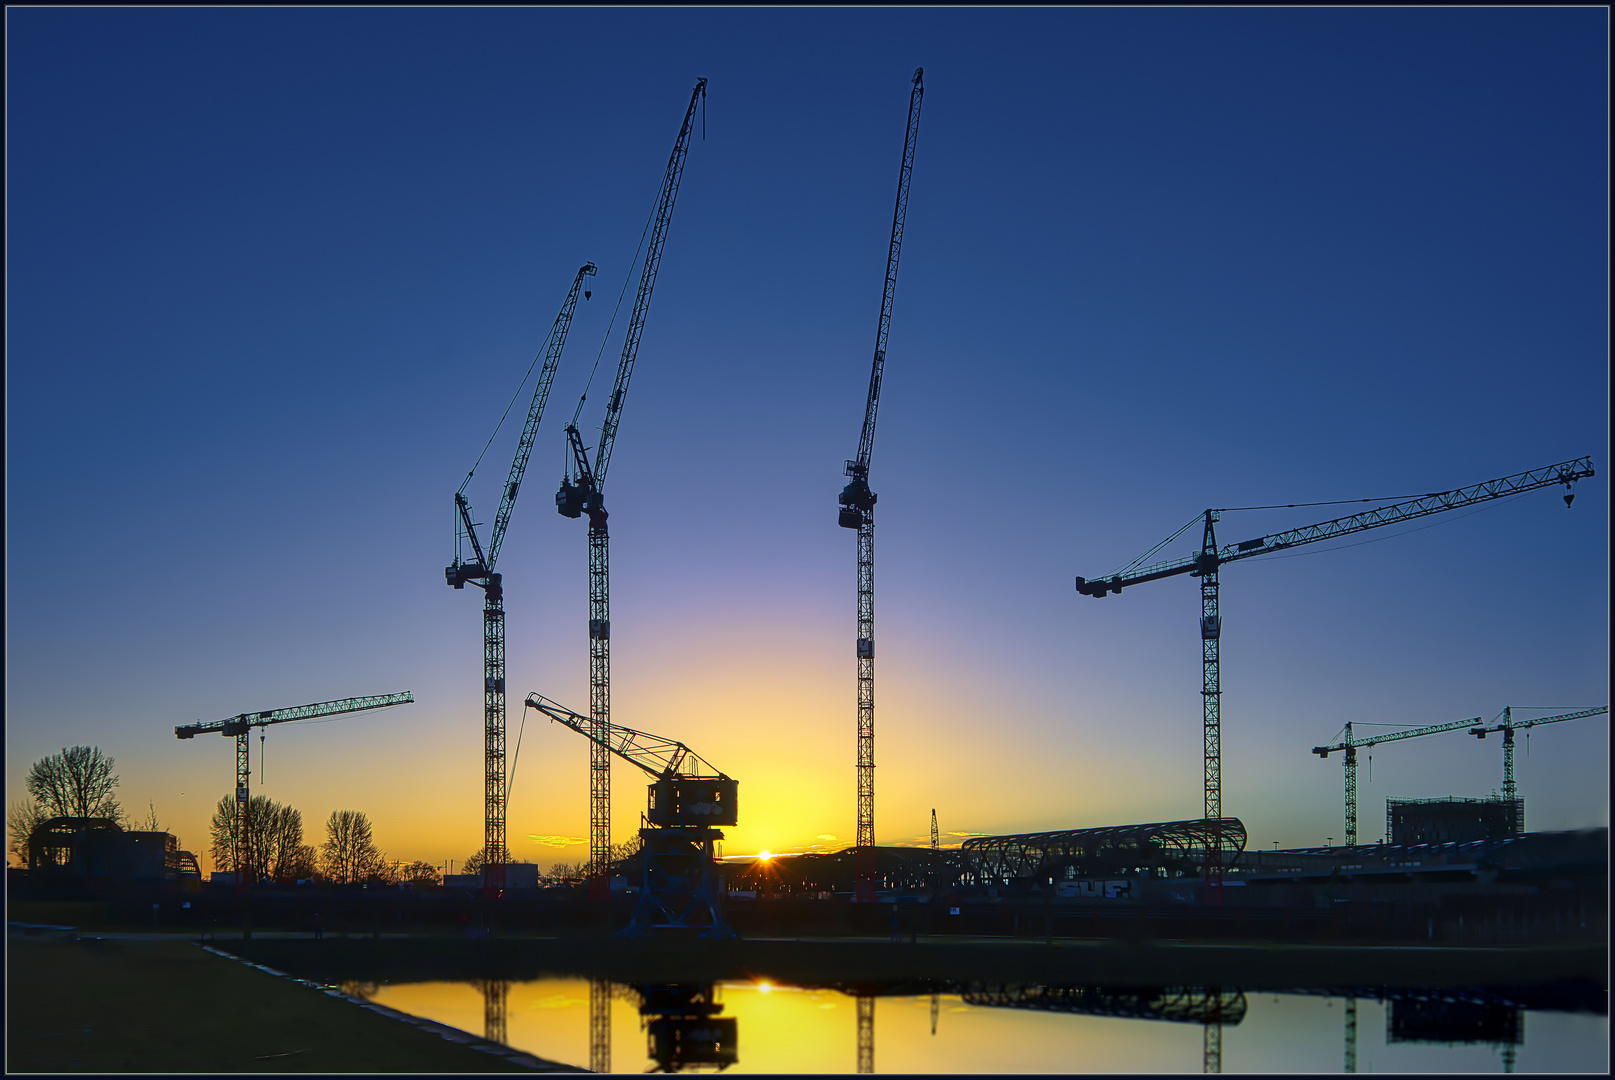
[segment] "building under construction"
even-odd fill
[[[1502,840],[1514,834],[1513,822],[1523,819],[1523,799],[1449,797],[1418,799],[1388,798],[1386,802],[1386,836],[1392,845],[1415,845]]]

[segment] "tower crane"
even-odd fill
[[[1343,741],[1331,745],[1315,747],[1310,752],[1325,760],[1334,751],[1344,751],[1345,797],[1345,820],[1344,843],[1348,847],[1357,845],[1357,749],[1370,748],[1379,744],[1421,737],[1445,732],[1470,730],[1481,718],[1476,717],[1465,720],[1419,727],[1408,730],[1376,735],[1363,739],[1354,739],[1352,722],[1345,723]]]
[[[1514,768],[1514,732],[1522,729],[1598,715],[1608,715],[1608,705],[1551,716],[1515,721],[1512,716],[1513,707],[1504,707],[1501,723],[1472,729],[1469,733],[1483,740],[1488,733],[1501,731],[1503,735],[1503,796],[1510,818],[1508,831],[1516,836],[1524,831],[1523,804],[1518,802]]]
[[[614,724],[600,725],[597,718],[582,716],[537,693],[529,693],[525,705],[586,737],[590,742],[638,767],[652,778],[644,826],[640,830],[643,864],[643,883],[636,911],[624,933],[636,937],[650,930],[699,930],[704,938],[728,938],[736,936],[723,919],[716,878],[714,844],[724,836],[718,826],[736,825],[738,784],[678,741]]]
[[[838,526],[857,530],[857,659],[856,872],[855,901],[873,901],[874,855],[874,715],[873,508],[877,500],[868,480],[890,322],[894,298],[923,94],[923,67],[914,72],[888,255],[880,316],[857,458],[845,462],[844,475],[851,478],[839,495]]]
[[[503,894],[506,858],[506,794],[505,617],[501,574],[495,571],[512,510],[520,488],[577,303],[585,278],[596,274],[595,264],[587,263],[579,269],[542,350],[543,363],[485,552],[478,538],[471,508],[464,492],[475,471],[475,465],[454,496],[456,515],[456,549],[453,563],[444,569],[447,584],[459,591],[469,582],[485,590],[483,629],[484,677],[485,795],[484,895],[492,899]]]
[[[1198,555],[1147,565],[1140,565],[1165,543],[1121,570],[1100,579],[1075,578],[1076,591],[1086,596],[1103,597],[1126,586],[1184,574],[1201,578],[1202,609],[1200,623],[1203,651],[1204,812],[1214,831],[1204,868],[1209,901],[1220,904],[1222,876],[1220,841],[1221,804],[1219,568],[1225,564],[1560,484],[1567,488],[1564,500],[1568,509],[1573,499],[1572,483],[1594,475],[1591,459],[1585,457],[1450,491],[1429,494],[1357,514],[1220,547],[1213,528],[1222,511],[1208,508],[1203,514],[1203,540]]]
[[[589,584],[590,709],[600,737],[591,741],[590,786],[590,867],[591,897],[605,899],[610,889],[605,875],[610,856],[610,755],[603,742],[610,727],[610,635],[608,515],[603,504],[603,487],[618,428],[687,155],[697,102],[704,101],[707,80],[701,77],[695,85],[661,184],[642,272],[615,379],[591,465],[574,419],[565,429],[577,477],[564,476],[555,500],[558,513],[574,519],[587,513],[589,521]]]
[[[238,889],[243,888],[251,875],[246,841],[250,807],[249,791],[250,775],[250,730],[280,723],[389,707],[414,702],[413,693],[406,691],[400,693],[350,698],[281,709],[244,713],[217,721],[175,726],[175,734],[178,739],[191,739],[200,734],[216,733],[236,737],[236,805],[234,847],[235,872]]]

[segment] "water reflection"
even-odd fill
[[[922,981],[793,986],[762,979],[713,983],[623,983],[575,978],[506,982],[347,985],[390,1007],[474,1031],[551,1060],[609,1071],[614,1067],[634,1072],[1113,1072],[1267,1071],[1278,1072],[1415,1072],[1602,1071],[1608,1045],[1607,1006],[1602,987],[1439,990],[1363,987],[1265,992],[1256,998],[1230,987],[1127,988],[1006,982]],[[1528,1010],[1535,1040],[1529,1054],[1524,1038]],[[747,1028],[747,1053],[739,1053],[739,1028]]]
[[[722,1071],[738,1062],[737,1019],[719,1016],[724,1006],[718,1001],[713,983],[649,984],[635,987],[641,999],[639,1010],[648,1031],[647,1056],[656,1063],[655,1072]]]

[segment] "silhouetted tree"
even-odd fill
[[[99,817],[122,821],[124,812],[112,793],[121,781],[113,770],[115,759],[102,754],[98,747],[75,746],[33,762],[24,781],[28,792],[41,806],[48,817]]]
[[[161,832],[170,831],[160,823],[153,801],[148,800],[148,813],[144,819],[133,826],[136,831]]]
[[[8,833],[8,854],[22,866],[28,866],[28,840],[33,831],[48,818],[42,806],[32,799],[18,799],[10,804],[7,821]]]
[[[323,870],[329,879],[339,884],[352,884],[362,882],[374,874],[383,872],[383,856],[374,842],[371,824],[364,813],[350,810],[333,811],[326,824],[327,839],[321,847],[321,859]]]
[[[480,874],[484,863],[487,858],[487,846],[485,845],[465,860],[462,872],[468,874]],[[507,848],[503,853],[502,861],[507,864],[515,860]]]
[[[415,861],[403,867],[401,873],[402,879],[417,885],[435,885],[439,883],[440,877],[438,868],[429,863],[422,861]]]
[[[250,801],[246,833],[246,853],[253,875],[277,880],[310,877],[315,874],[316,856],[314,849],[304,843],[301,812],[263,796],[253,796]],[[210,824],[211,856],[215,866],[233,871],[235,867],[235,845],[237,802],[232,796],[224,796],[217,805]]]
[[[586,863],[582,862],[569,863],[565,862],[556,862],[550,866],[546,876],[554,882],[565,884],[582,881],[585,875]]]

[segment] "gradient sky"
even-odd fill
[[[230,739],[174,740],[174,724],[354,695],[413,690],[414,706],[270,729],[261,792],[301,808],[313,840],[333,808],[366,810],[391,857],[461,860],[482,843],[480,591],[447,589],[453,494],[541,343],[578,265],[599,264],[593,300],[581,305],[504,551],[511,702],[531,690],[587,710],[586,527],[552,512],[563,435],[632,258],[695,77],[709,77],[709,111],[693,142],[611,469],[614,720],[684,741],[743,785],[728,853],[844,846],[854,835],[854,534],[834,524],[842,464],[858,443],[911,71],[926,67],[926,93],[871,481],[881,500],[877,544],[877,840],[916,842],[936,807],[944,833],[1006,832],[1192,818],[1202,812],[1198,588],[1180,577],[1098,601],[1076,595],[1071,577],[1112,572],[1208,507],[1392,496],[1456,487],[1589,454],[1599,470],[1567,511],[1555,489],[1224,571],[1224,806],[1262,847],[1341,839],[1341,765],[1307,753],[1347,722],[1427,725],[1523,706],[1592,706],[1608,702],[1607,11],[1582,9],[462,10],[10,9],[8,25],[7,784],[15,797],[29,762],[69,744],[93,743],[117,758],[125,805],[157,813],[200,853],[211,808],[233,785]],[[545,863],[586,854],[588,746],[572,732],[528,722],[515,772],[508,831],[517,857]],[[1531,829],[1608,824],[1608,721],[1545,727],[1518,761]],[[1381,748],[1361,787],[1363,839],[1379,837],[1385,796],[1486,795],[1502,782],[1498,742],[1451,735]],[[1336,516],[1330,507],[1225,516],[1227,541]],[[520,425],[505,427],[469,492],[489,522]],[[620,763],[613,774],[616,836],[637,828],[645,778]],[[630,296],[601,364],[609,380]]]

